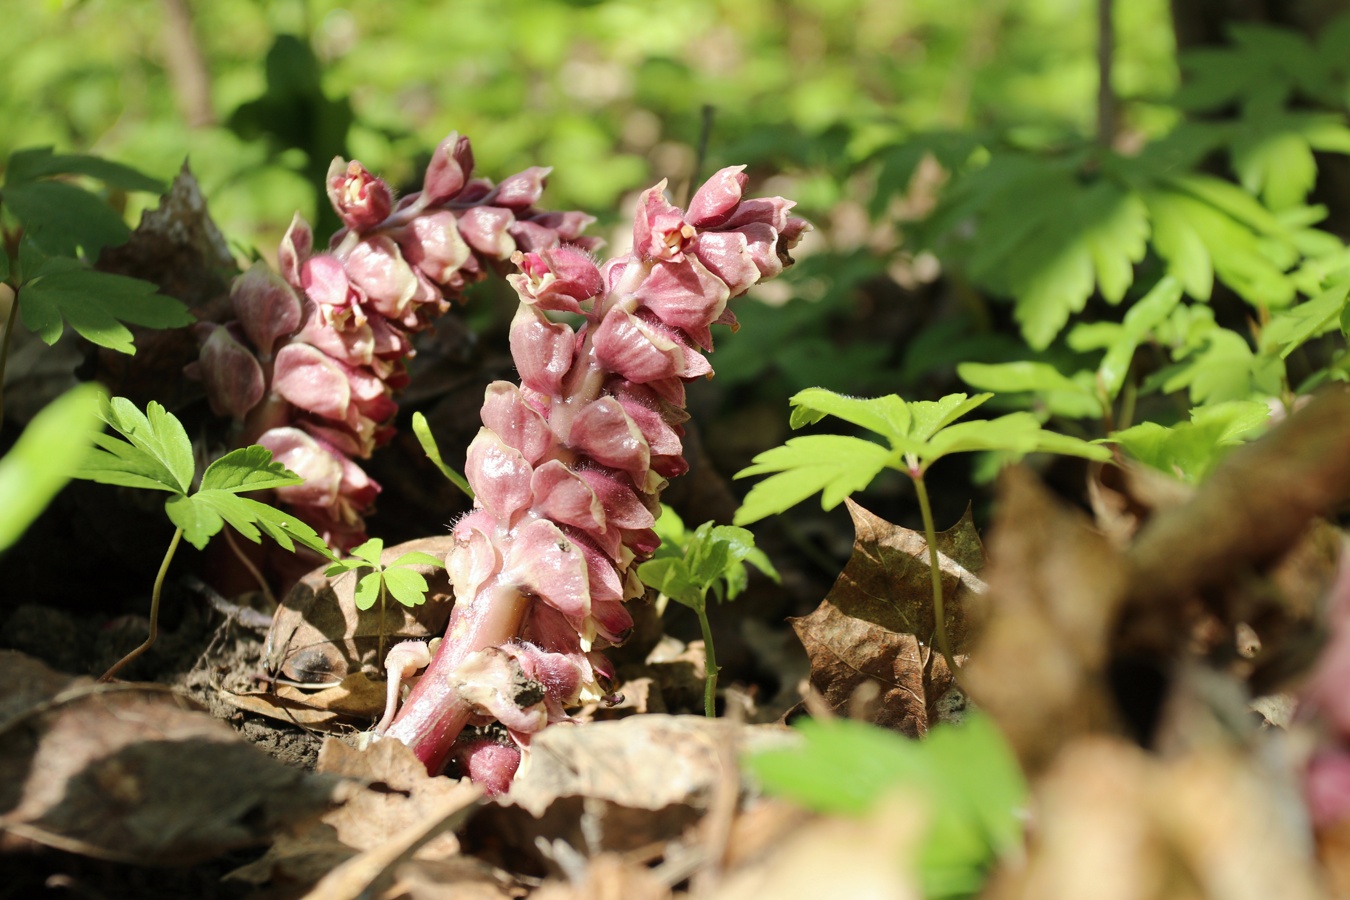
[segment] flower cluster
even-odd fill
[[[514,253],[518,273],[507,277],[522,301],[511,327],[510,345],[522,383],[495,382],[486,389],[481,429],[467,451],[466,475],[476,494],[475,508],[454,525],[455,546],[446,560],[457,599],[445,640],[386,734],[408,743],[433,773],[456,751],[469,774],[493,791],[506,788],[531,734],[564,717],[567,706],[604,695],[609,666],[595,648],[622,641],[633,624],[624,602],[643,593],[634,566],[660,543],[652,529],[665,483],[687,469],[682,444],[686,382],[713,371],[701,350],[712,350],[711,324],[736,324],[726,303],[759,281],[780,274],[807,223],[787,214],[793,203],[781,198],[743,200],[744,166],[718,171],[681,211],[665,200],[662,183],[642,194],[637,208],[632,254],[598,265],[581,249],[564,245]],[[455,745],[462,729],[497,721],[511,738],[501,742],[479,727]],[[577,329],[564,320],[569,313],[582,318]]]
[[[546,212],[535,208],[550,170],[534,166],[499,183],[472,177],[473,159],[468,139],[452,134],[436,148],[420,190],[396,201],[390,187],[357,163],[335,158],[327,178],[328,197],[344,223],[325,252],[314,252],[312,230],[297,214],[278,251],[280,276],[259,263],[236,280],[230,295],[236,319],[224,325],[203,323],[196,327],[203,347],[193,372],[204,381],[212,410],[242,422],[241,442],[265,445],[276,459],[305,478],[303,484],[277,490],[278,497],[340,549],[348,549],[364,540],[364,518],[381,488],[353,460],[366,458],[393,434],[389,424],[397,408],[391,393],[406,382],[406,361],[413,353],[409,335],[428,327],[471,284],[518,253],[555,252],[566,243],[587,250],[599,242],[580,235],[593,218],[578,212]]]

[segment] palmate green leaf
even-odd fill
[[[142,280],[83,269],[54,270],[48,264],[18,290],[18,299],[25,326],[36,333],[48,344],[53,344],[61,335],[63,321],[68,322],[77,333],[94,343],[127,354],[134,354],[133,335],[123,322],[154,328],[184,327],[195,321],[186,306],[176,299],[158,294],[156,286]]]
[[[1070,378],[1048,363],[1032,361],[1019,361],[1001,364],[962,363],[957,366],[957,375],[970,386],[979,389],[1004,393],[1033,393],[1038,395],[1050,413],[1068,418],[1096,418],[1102,415],[1101,402],[1090,387]]]
[[[790,426],[794,429],[820,421],[825,415],[831,415],[880,434],[909,435],[911,425],[909,407],[901,398],[893,394],[877,398],[863,399],[840,394],[816,386],[799,392],[788,401],[792,407]]]
[[[95,440],[97,447],[86,459],[76,477],[102,483],[162,490],[185,494],[191,486],[195,468],[191,444],[180,422],[157,403],[151,400],[144,414],[127,399],[101,396],[99,417],[123,437],[122,441],[110,435],[100,435]]]
[[[10,155],[5,168],[6,185],[11,186],[50,176],[65,174],[86,175],[123,190],[162,193],[165,189],[164,183],[128,166],[98,157],[80,154],[55,154],[51,146],[18,149]]]
[[[1197,482],[1203,479],[1229,448],[1256,436],[1266,428],[1271,413],[1268,405],[1259,401],[1231,401],[1197,408],[1191,411],[1191,420],[1168,428],[1152,422],[1145,422],[1111,434],[1106,441],[1118,444],[1132,456],[1148,465],[1188,482]]]
[[[1247,400],[1259,395],[1269,396],[1279,392],[1283,380],[1284,364],[1280,358],[1255,354],[1241,335],[1219,326],[1211,321],[1209,327],[1197,333],[1190,344],[1178,352],[1178,362],[1159,373],[1157,379],[1166,393],[1187,389],[1190,401],[1198,405],[1235,400]]]
[[[736,474],[736,478],[775,473],[752,488],[733,520],[735,525],[744,525],[783,511],[817,492],[822,492],[822,508],[831,509],[852,493],[862,490],[887,466],[893,452],[873,442],[854,437],[835,435],[810,435],[789,439],[785,445],[765,451],[754,458],[751,466]]]
[[[23,225],[25,232],[49,254],[75,258],[82,250],[85,258],[94,259],[102,248],[126,243],[132,231],[119,214],[98,197],[74,185],[56,181],[35,181],[5,187],[0,194],[6,209]]]
[[[376,568],[381,568],[381,558],[384,548],[383,539],[377,537],[369,539],[350,551],[352,557],[362,560],[367,564]]]
[[[389,564],[388,568],[419,565],[424,566],[430,566],[434,568],[445,568],[445,560],[420,551],[412,551],[402,555]]]
[[[0,552],[12,545],[78,469],[101,425],[96,414],[99,391],[94,385],[86,384],[71,389],[43,408],[26,427],[15,443],[0,461]]]
[[[303,478],[287,469],[281,462],[274,461],[269,450],[259,445],[251,445],[230,452],[211,463],[203,474],[201,482],[201,489],[216,489],[239,493],[299,484],[303,482]]]
[[[165,505],[173,504],[177,508],[168,513],[178,527],[184,527],[185,537],[199,549],[227,523],[240,534],[254,543],[260,543],[264,534],[289,551],[293,551],[298,543],[321,554],[330,560],[336,560],[336,555],[312,528],[294,516],[260,501],[240,496],[231,490],[200,490],[187,498],[173,498]]]
[[[1110,459],[1111,453],[1106,448],[1072,437],[1044,430],[1035,416],[1028,412],[1016,412],[995,419],[971,421],[954,424],[934,436],[920,454],[925,468],[944,456],[954,453],[980,451],[1001,451],[1016,458],[1035,452],[1048,452],[1101,460]]]

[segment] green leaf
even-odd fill
[[[5,170],[6,184],[12,186],[48,176],[64,174],[86,175],[123,190],[163,193],[165,189],[164,183],[128,166],[98,157],[80,154],[54,154],[52,146],[20,149],[11,154]]]
[[[76,472],[101,426],[96,412],[99,392],[95,385],[85,384],[71,389],[43,408],[26,427],[9,451],[0,461],[0,552],[12,545]]]
[[[1032,361],[1020,361],[1000,364],[964,363],[957,365],[957,375],[973,388],[1006,393],[1032,392],[1039,395],[1052,414],[1073,418],[1100,417],[1102,413],[1101,402],[1090,388],[1073,380],[1048,363]]]
[[[414,433],[424,452],[441,473],[472,500],[474,496],[474,492],[464,477],[443,462],[438,446],[430,430],[429,425],[424,415],[420,411],[413,414],[412,423]]]
[[[1168,428],[1152,422],[1145,422],[1111,434],[1107,440],[1118,444],[1132,456],[1148,465],[1188,482],[1199,482],[1230,448],[1256,436],[1265,429],[1270,413],[1269,407],[1261,401],[1232,401],[1197,408],[1191,411],[1191,420]]]
[[[25,283],[17,293],[25,326],[36,333],[49,345],[60,337],[62,320],[66,320],[77,333],[96,344],[128,354],[134,353],[133,336],[122,322],[153,328],[185,327],[195,320],[181,301],[158,294],[155,285],[138,279],[81,269],[43,273],[49,268],[45,265],[38,275]]]
[[[445,560],[420,551],[412,551],[395,559],[386,569],[397,567],[418,565],[439,568],[445,568]]]
[[[769,793],[786,797],[812,810],[837,814],[861,814],[870,810],[889,792],[900,788],[927,800],[928,826],[916,861],[926,897],[964,895],[979,889],[998,854],[1016,852],[1022,840],[1021,812],[1026,800],[1026,787],[1017,764],[1003,737],[987,718],[976,713],[960,726],[939,725],[923,740],[909,740],[892,732],[851,720],[804,720],[793,726],[805,739],[798,748],[761,752],[746,759],[746,767]]]
[[[358,582],[353,598],[358,609],[363,611],[371,609],[379,599],[382,585],[381,572],[371,572],[361,578]]]
[[[363,560],[377,569],[381,569],[381,557],[384,547],[383,538],[372,538],[349,551],[352,556]]]
[[[10,276],[10,261],[8,253],[4,248],[0,248],[0,282],[6,281]]]
[[[216,489],[239,493],[303,483],[303,478],[285,468],[282,463],[274,461],[270,450],[257,444],[231,451],[210,464],[202,476],[201,489]]]
[[[265,503],[225,490],[199,490],[189,499],[209,509],[220,517],[244,537],[255,543],[260,543],[264,534],[289,551],[294,551],[296,542],[313,550],[336,563],[336,555],[312,528],[291,514],[283,512]]]
[[[384,583],[389,592],[404,606],[413,607],[424,604],[429,587],[426,579],[413,569],[392,567],[384,570]]]
[[[1111,454],[1106,448],[1067,436],[1044,430],[1034,415],[1028,412],[1016,412],[995,419],[963,422],[951,426],[934,436],[921,455],[926,467],[946,454],[977,451],[1002,451],[1017,457],[1030,453],[1042,451],[1102,460],[1109,459]]]
[[[704,601],[703,591],[694,581],[683,558],[667,557],[652,560],[639,564],[638,573],[640,580],[645,584],[681,604],[695,610],[702,608]]]
[[[1113,337],[1106,346],[1107,351],[1098,367],[1098,382],[1114,401],[1120,392],[1137,348],[1171,313],[1182,297],[1182,284],[1171,276],[1164,276],[1145,296],[1131,306],[1119,327],[1112,325]],[[1067,337],[1070,348],[1077,350],[1088,349],[1083,344],[1075,343],[1075,333],[1087,334],[1076,329]]]
[[[749,467],[736,474],[736,478],[769,473],[778,473],[754,486],[734,517],[734,524],[744,525],[783,511],[817,492],[823,492],[822,507],[830,510],[851,493],[862,490],[887,466],[892,451],[873,442],[853,437],[834,435],[811,435],[789,439],[784,446],[771,449],[756,456]]]
[[[127,399],[101,397],[99,417],[123,437],[122,442],[106,434],[95,439],[99,447],[92,452],[76,477],[104,483],[163,490],[185,494],[190,489],[195,468],[191,444],[180,422],[156,402],[151,400],[144,415]]]
[[[26,232],[49,254],[75,258],[82,250],[85,257],[92,260],[103,247],[123,244],[130,238],[131,231],[119,214],[94,194],[70,184],[53,181],[35,181],[4,187],[2,194],[5,207],[24,227]]]
[[[1278,348],[1279,358],[1284,359],[1310,339],[1339,325],[1343,312],[1347,309],[1347,297],[1350,293],[1350,280],[1341,280],[1314,298],[1274,315],[1261,334],[1262,347]]]
[[[831,415],[882,435],[895,434],[907,435],[910,430],[910,415],[908,405],[894,393],[880,398],[864,399],[843,395],[818,387],[800,391],[789,400],[792,410],[790,424],[793,429],[817,422],[826,415]]]
[[[215,502],[215,495],[233,496],[225,492],[208,491],[195,494],[191,496],[177,495],[166,501],[165,506],[166,513],[175,526],[183,530],[185,539],[199,550],[204,549],[211,538],[220,531],[224,523],[219,502]]]

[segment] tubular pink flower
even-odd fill
[[[540,285],[545,309],[553,298],[585,299],[600,289],[587,253],[599,242],[580,235],[592,218],[578,212],[547,212],[535,208],[550,170],[534,166],[497,184],[472,176],[473,156],[468,139],[453,133],[436,148],[420,191],[396,201],[388,185],[357,163],[335,158],[327,176],[327,193],[344,224],[325,251],[316,253],[311,227],[297,215],[278,246],[279,277],[258,264],[236,280],[231,295],[237,323],[198,330],[203,349],[191,372],[204,380],[212,410],[243,422],[241,442],[284,439],[299,471],[314,473],[324,488],[309,493],[277,492],[334,545],[346,550],[364,540],[364,519],[380,489],[352,460],[365,458],[392,436],[393,392],[407,382],[405,362],[412,354],[411,334],[429,327],[470,284],[505,266],[515,252],[526,252],[559,270],[548,285]],[[297,434],[318,443],[300,455]]]
[[[500,741],[484,741],[482,724],[496,720],[521,752],[528,749],[530,733],[566,717],[566,706],[606,696],[610,666],[594,648],[621,643],[633,625],[624,602],[643,593],[634,567],[660,543],[651,529],[667,479],[688,469],[682,453],[684,383],[713,371],[699,348],[712,349],[710,325],[733,322],[726,302],[792,261],[788,252],[808,225],[786,215],[792,204],[781,198],[743,202],[743,166],[716,173],[695,195],[688,214],[667,202],[659,185],[643,194],[635,218],[633,252],[597,267],[587,254],[569,246],[513,254],[519,273],[508,278],[522,300],[510,331],[511,348],[522,386],[497,381],[487,388],[481,414],[484,426],[469,449],[465,474],[477,493],[474,510],[454,525],[455,545],[446,559],[457,601],[440,649],[385,735],[407,742],[433,774],[453,756],[469,776],[498,792],[508,786],[520,758]],[[586,321],[578,328],[548,318],[547,311],[581,314]],[[454,744],[467,724],[476,728],[459,749]]]

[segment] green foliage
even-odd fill
[[[359,579],[355,593],[357,609],[368,610],[378,601],[383,605],[386,594],[391,594],[403,605],[410,608],[424,604],[429,587],[425,577],[409,567],[414,565],[444,567],[444,561],[424,552],[414,551],[402,555],[385,566],[381,560],[385,543],[379,538],[373,538],[352,549],[350,558],[335,561],[324,573],[329,577],[335,577],[349,571],[372,570]]]
[[[671,599],[693,610],[699,621],[704,643],[705,665],[705,713],[709,718],[715,716],[715,699],[718,671],[712,634],[707,614],[707,595],[711,589],[718,602],[733,600],[748,584],[747,562],[778,582],[779,576],[766,555],[755,547],[753,536],[748,530],[734,526],[720,526],[708,521],[690,533],[673,509],[663,505],[655,527],[661,541],[654,558],[639,565],[637,574],[644,584],[658,591],[658,608],[662,610],[665,599]]]
[[[803,737],[799,748],[761,752],[746,759],[746,767],[770,793],[788,798],[814,811],[857,816],[872,809],[890,792],[905,792],[926,801],[927,827],[916,862],[926,897],[966,896],[978,891],[998,856],[1017,851],[1022,835],[1021,813],[1028,792],[1017,763],[1001,734],[987,717],[973,713],[960,726],[938,725],[922,740],[911,740],[877,727],[849,720],[803,720],[793,726]]]
[[[12,545],[73,475],[86,455],[100,426],[95,412],[98,390],[92,385],[82,385],[71,389],[48,405],[32,420],[6,455],[0,459],[0,541],[0,552]]]
[[[1269,405],[1255,401],[1229,401],[1193,409],[1190,421],[1167,427],[1151,422],[1145,422],[1111,434],[1108,440],[1119,445],[1134,457],[1151,466],[1193,484],[1202,480],[1228,449],[1263,432],[1270,416]]]
[[[124,243],[132,233],[121,217],[104,199],[68,180],[73,176],[93,177],[116,189],[161,192],[163,184],[131,168],[93,156],[54,153],[50,147],[14,151],[6,162],[4,187],[0,189],[0,207],[18,227],[15,237],[21,236],[17,261],[0,252],[0,276],[17,288],[19,308],[25,325],[50,345],[60,337],[65,323],[92,343],[133,355],[133,336],[123,323],[159,328],[185,326],[195,321],[180,301],[158,294],[156,286],[146,281],[94,271],[89,266],[102,248]]]
[[[661,543],[653,558],[639,565],[638,574],[643,583],[671,599],[696,611],[705,608],[707,594],[711,591],[719,602],[734,600],[748,584],[747,562],[777,582],[778,574],[767,556],[755,546],[753,534],[742,527],[717,525],[708,521],[690,533],[674,509],[664,505],[655,527]]]
[[[121,437],[98,433],[94,438],[95,447],[74,476],[100,483],[168,492],[172,495],[165,503],[166,513],[188,541],[201,550],[226,522],[248,539],[259,544],[264,533],[287,550],[295,550],[295,542],[332,558],[332,552],[313,529],[294,517],[257,500],[239,495],[243,493],[301,483],[302,479],[271,458],[271,452],[257,445],[236,449],[210,464],[202,475],[200,485],[194,492],[195,464],[191,442],[179,420],[153,400],[144,414],[127,399],[100,397],[99,418]]]
[[[736,478],[771,475],[751,489],[734,520],[742,525],[785,510],[820,491],[823,509],[833,508],[847,496],[863,489],[887,467],[919,478],[936,460],[953,453],[990,450],[1003,451],[1011,460],[1035,452],[1049,452],[1100,459],[1110,458],[1107,450],[1078,439],[1044,430],[1032,413],[1014,412],[994,419],[956,422],[993,396],[987,393],[977,395],[953,394],[936,401],[906,401],[894,394],[872,399],[851,398],[821,388],[812,388],[793,396],[791,426],[797,428],[819,421],[828,414],[875,433],[886,441],[885,445],[867,439],[840,435],[811,435],[789,439],[786,444],[760,454]]]

